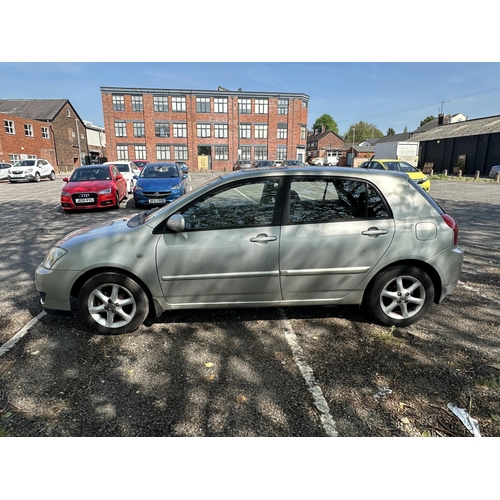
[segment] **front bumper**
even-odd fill
[[[70,300],[71,288],[77,277],[77,273],[72,271],[58,271],[45,269],[41,263],[35,270],[35,287],[40,294],[42,307],[47,313],[66,314],[71,314],[71,305]]]

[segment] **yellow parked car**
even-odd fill
[[[393,159],[373,159],[360,165],[364,168],[380,170],[400,171],[408,174],[410,178],[419,184],[426,192],[430,192],[430,181],[428,176],[407,162]]]

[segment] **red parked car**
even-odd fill
[[[123,176],[114,165],[90,165],[80,167],[75,170],[69,179],[64,177],[63,181],[67,183],[62,189],[61,198],[61,206],[64,211],[68,211],[78,209],[84,209],[107,208],[111,207],[118,208],[120,203],[127,195],[127,182]]]

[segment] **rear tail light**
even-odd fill
[[[451,216],[447,214],[441,214],[441,215],[443,219],[449,227],[453,230],[454,236],[454,245],[458,245],[458,225],[455,219]]]

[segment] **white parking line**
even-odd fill
[[[4,345],[0,347],[0,356],[1,356],[11,349],[25,334],[29,332],[30,328],[42,318],[47,312],[43,311],[35,317],[30,321],[18,332],[8,341]]]
[[[312,370],[305,360],[302,349],[294,332],[290,321],[287,317],[284,310],[280,308],[279,311],[285,326],[285,337],[292,351],[293,358],[306,382],[309,391],[312,395],[316,408],[319,410],[321,423],[326,434],[330,437],[338,437],[338,432],[336,428],[336,424],[331,415],[327,401],[324,397],[321,389],[317,384],[314,374]]]

